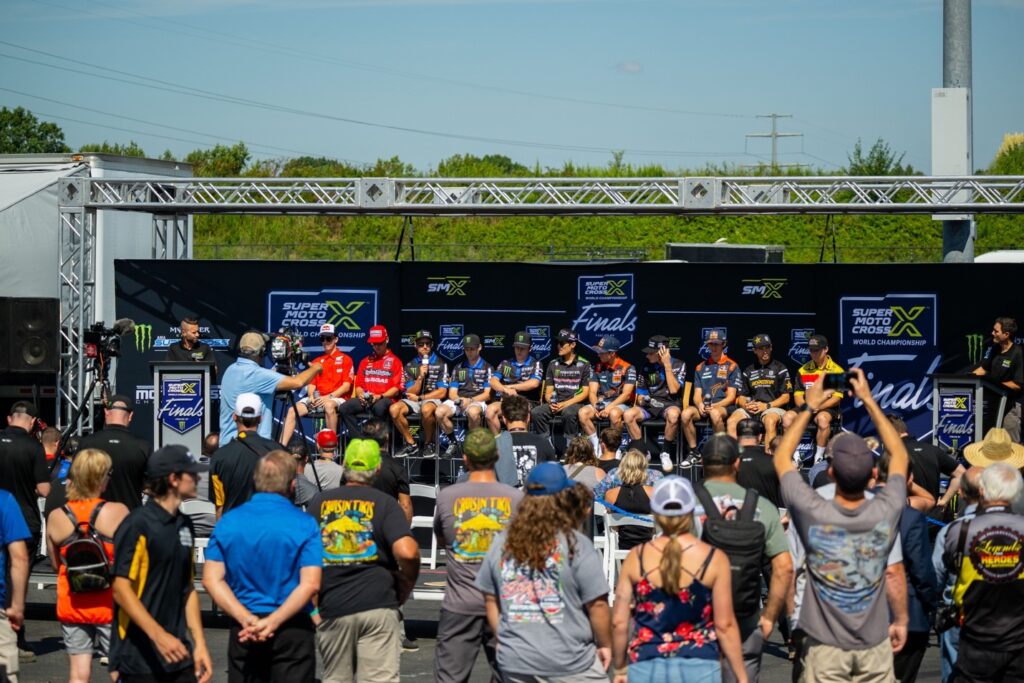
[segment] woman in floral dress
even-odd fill
[[[653,682],[719,683],[721,679],[720,659],[724,654],[740,683],[748,683],[743,665],[739,629],[733,612],[729,561],[724,553],[701,541],[692,534],[695,494],[688,480],[672,476],[661,480],[654,488],[650,503],[654,517],[662,535],[633,549],[624,561],[616,590],[613,620],[613,643],[614,683]]]

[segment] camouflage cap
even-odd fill
[[[475,464],[485,465],[497,460],[497,448],[495,438],[489,430],[484,428],[478,428],[470,432],[465,439],[463,446],[463,452],[467,459]]]

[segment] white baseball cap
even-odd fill
[[[676,476],[669,476],[658,481],[653,490],[650,500],[650,506],[653,513],[669,517],[681,516],[692,513],[696,505],[696,496],[693,488],[689,480]]]
[[[335,326],[329,323],[325,323],[320,326],[319,334],[322,336],[327,335],[334,336],[336,333]]]
[[[240,394],[236,401],[234,412],[238,417],[248,417],[261,416],[263,411],[263,403],[259,396],[254,393],[249,392]]]

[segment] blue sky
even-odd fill
[[[780,161],[831,170],[843,165],[857,138],[869,145],[880,136],[920,171],[930,170],[930,88],[942,86],[942,2],[938,0],[720,0],[716,2],[575,0],[3,0],[0,12],[0,105],[25,107],[63,127],[69,145],[135,140],[153,157],[168,148],[180,156],[195,148],[244,140],[257,158],[317,155],[362,162],[398,155],[424,172],[450,154],[503,154],[528,165],[559,166],[565,161],[604,164],[620,149],[631,163],[658,162],[673,170],[717,163],[755,164],[769,159],[770,141],[744,135],[769,131],[770,121],[756,116],[773,112],[794,115],[779,122],[779,131],[803,133],[803,137],[779,140]],[[973,10],[975,167],[988,166],[1005,133],[1024,130],[1024,0],[975,0]]]

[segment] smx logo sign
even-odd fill
[[[763,299],[783,299],[781,291],[788,281],[786,278],[763,278],[761,279],[746,279],[742,281],[741,295],[748,296],[757,296]]]
[[[299,331],[303,338],[303,347],[310,351],[323,351],[319,341],[319,330],[321,325],[327,323],[334,325],[339,339],[339,349],[349,352],[363,341],[369,329],[377,322],[378,290],[325,289],[317,291],[271,291],[268,296],[268,330],[276,330],[288,326]]]
[[[840,302],[841,320],[841,343],[849,343],[856,346],[893,347],[922,347],[937,343],[936,296],[932,294],[892,294],[881,297],[843,297]]]
[[[468,276],[439,276],[439,277],[427,277],[427,293],[432,294],[444,294],[447,296],[466,296],[466,288],[472,279]]]
[[[486,348],[503,348],[505,345],[505,335],[483,335],[482,339],[483,347]]]

